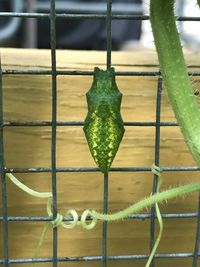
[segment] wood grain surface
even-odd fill
[[[51,121],[51,75],[3,75],[4,121]],[[4,138],[5,165],[10,168],[37,167],[51,167],[51,127],[4,127]],[[58,208],[60,213],[64,214],[67,209],[75,208],[79,213],[88,208],[102,210],[103,200],[103,177],[101,173],[89,173],[57,173],[57,182]],[[123,94],[122,107],[122,114],[124,121],[147,122],[155,122],[155,113],[157,82],[157,77],[132,77],[116,76],[117,84]],[[148,219],[144,220],[135,219],[122,221],[108,225],[108,255],[121,255],[144,254],[149,252],[149,235],[150,224]],[[155,127],[126,127],[125,135],[112,167],[150,167],[154,161],[155,155]],[[87,108],[85,95],[91,85],[92,76],[58,75],[57,80],[58,100],[57,121],[83,121],[87,112]],[[151,172],[111,172],[109,179],[109,212],[117,211],[150,194],[152,190],[153,176]],[[78,125],[68,127],[57,127],[57,167],[96,167],[88,148],[82,128]],[[101,255],[101,238],[102,230],[100,222],[94,230],[87,231],[78,227],[72,230],[58,229],[58,257]],[[193,253],[196,230],[196,217],[186,219],[164,219],[164,231],[158,253]],[[36,246],[44,223],[40,222],[9,222],[9,258],[20,258],[33,257]],[[160,165],[169,167],[184,166],[196,166],[184,142],[178,127],[161,127],[160,154]],[[1,49],[2,65],[3,70],[50,70],[50,50],[31,50]],[[34,198],[21,191],[7,179],[8,216],[46,216],[46,200]],[[93,70],[95,65],[105,69],[106,52],[84,51],[57,51],[57,70]],[[122,52],[112,52],[112,63],[118,71],[158,71],[158,65],[155,51]],[[183,198],[178,198],[160,206],[162,213],[187,213],[197,212],[198,204],[198,194],[194,193]],[[51,191],[51,173],[33,173],[31,174],[16,174],[19,180],[35,190],[42,191]],[[163,189],[194,181],[198,181],[200,177],[199,172],[164,172],[164,179]],[[191,266],[192,258],[184,259],[162,259],[156,260],[156,267],[166,266],[187,267]],[[175,118],[168,102],[165,87],[162,96],[161,121],[174,122]],[[200,71],[200,54],[187,53],[186,58],[190,71]],[[40,252],[40,257],[52,257],[52,233],[50,229]],[[127,266],[138,267],[146,265],[144,259],[135,261],[110,261],[107,266]],[[100,262],[71,262],[59,263],[58,266],[73,266],[96,267],[101,266]],[[3,258],[2,222],[0,222],[0,257]],[[195,93],[199,88],[200,77],[192,77]],[[48,263],[35,266],[52,266]]]

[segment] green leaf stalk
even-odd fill
[[[174,111],[177,120],[183,134],[185,140],[194,158],[200,166],[200,109],[192,89],[192,85],[189,77],[183,54],[178,32],[176,26],[174,11],[174,0],[169,0],[165,1],[161,0],[151,0],[150,5],[150,20],[152,28],[159,61],[162,75],[167,89],[169,99]],[[200,0],[197,1],[200,5]]]

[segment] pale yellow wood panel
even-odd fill
[[[19,49],[15,49],[1,48],[2,63],[5,69],[46,69],[50,69],[51,63],[51,54],[50,50]],[[88,70],[97,66],[106,66],[106,52],[102,51],[84,51],[62,50],[56,50],[57,62],[57,66],[59,70],[76,69]],[[155,50],[150,50],[146,49],[146,50],[126,52],[127,51],[115,52],[112,53],[112,64],[116,66],[120,69],[126,70],[135,66],[144,68],[145,67],[150,67],[154,66],[158,67],[158,63],[157,56]],[[185,53],[186,61],[187,65],[191,68],[199,68],[199,53],[191,53]]]
[[[4,103],[4,120],[19,121],[51,121],[51,77],[47,75],[6,75],[3,79]],[[5,163],[7,167],[51,167],[51,127],[6,127],[4,133]],[[102,210],[103,196],[103,177],[101,173],[57,173],[58,208],[60,213],[65,214],[66,209],[75,208],[80,214],[85,208]],[[125,77],[119,76],[116,78],[118,86],[123,93],[122,114],[125,121],[155,121],[155,110],[157,83],[157,77]],[[155,127],[126,127],[126,132],[112,167],[149,167],[154,161]],[[141,254],[148,253],[149,241],[149,220],[126,220],[108,225],[108,255],[114,255]],[[147,172],[137,173],[112,172],[109,179],[109,212],[117,211],[151,194],[152,189],[153,175]],[[65,76],[61,75],[57,77],[58,95],[58,120],[67,121],[83,121],[87,112],[85,94],[92,84],[92,76]],[[57,167],[96,167],[90,153],[81,127],[57,127]],[[58,252],[59,256],[78,256],[101,255],[101,223],[93,231],[86,231],[79,228],[72,230],[59,229],[59,241]],[[158,252],[162,253],[193,252],[196,223],[196,219],[164,219],[164,234]],[[32,257],[44,223],[16,222],[9,222],[9,253],[11,258]],[[162,166],[192,166],[196,165],[188,151],[178,127],[161,127],[161,144],[160,157]],[[34,69],[50,70],[50,51],[2,49],[2,59],[3,69],[29,70]],[[8,215],[13,216],[46,216],[46,200],[37,199],[27,195],[6,179],[7,183],[8,205]],[[94,66],[105,67],[106,52],[62,51],[57,51],[57,65],[59,70],[93,70]],[[119,52],[113,53],[113,64],[118,71],[158,71],[157,54],[153,51],[141,51],[139,52]],[[161,205],[161,213],[193,212],[197,211],[198,194],[192,194],[181,198],[175,199]],[[39,191],[51,191],[51,173],[33,173],[31,174],[15,174],[21,181],[32,188]],[[162,189],[199,180],[199,172],[168,172],[163,174],[165,179]],[[161,121],[175,121],[173,113],[164,88],[162,99]],[[191,266],[191,259],[164,259],[156,261],[156,267],[166,266],[187,267]],[[52,235],[50,229],[39,256],[52,257]],[[145,265],[145,260],[138,261],[110,261],[108,266],[127,266],[141,267]],[[199,64],[200,55],[187,54],[187,61],[193,71],[200,69]],[[101,266],[99,262],[71,262],[69,263],[59,263],[58,266],[71,266],[96,267]],[[195,90],[199,89],[199,78],[193,77]],[[3,253],[3,245],[1,237],[0,246],[0,257]],[[2,226],[0,222],[0,236],[2,236]],[[41,264],[45,267],[52,264]]]
[[[27,76],[11,76],[9,75],[4,77],[3,81],[4,93],[4,120],[21,121],[51,121],[51,77],[47,76],[25,75]],[[155,121],[155,109],[156,83],[157,79],[153,77],[144,77],[141,83],[141,77],[117,77],[118,86],[123,94],[122,107],[122,116],[125,121]],[[85,119],[87,112],[87,106],[85,94],[91,86],[92,82],[92,76],[58,76],[58,120],[77,121],[82,121]]]
[[[5,129],[5,163],[7,167],[50,167],[50,158],[51,154],[50,150],[51,138],[51,127],[10,127]],[[154,145],[154,127],[147,127],[144,133],[144,127],[126,127],[126,131],[118,153],[113,164],[113,167],[120,166],[150,166],[154,160],[154,153],[153,149]],[[94,167],[96,166],[93,159],[90,154],[87,143],[85,139],[82,127],[73,127],[58,127],[57,134],[57,163],[59,167]]]
[[[15,76],[10,75],[3,77],[3,82],[4,110],[4,120],[19,121],[47,121],[51,120],[51,76],[28,76],[30,75],[23,76],[19,75]]]

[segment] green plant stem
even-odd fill
[[[199,6],[200,8],[200,0],[197,0]]]
[[[195,96],[194,96],[191,82],[188,76],[187,68],[185,63],[179,36],[176,26],[174,12],[174,0],[151,0],[150,7],[150,19],[159,61],[162,75],[168,92],[169,99],[173,108],[176,118],[183,134],[186,142],[194,158],[200,166],[200,109]],[[200,5],[200,0],[197,1]]]
[[[200,190],[200,183],[192,183],[194,184],[190,184],[171,189],[161,192],[142,200],[119,212],[111,214],[101,214],[95,211],[91,211],[91,213],[92,217],[98,220],[107,221],[114,221],[121,220],[127,217],[131,214],[136,213],[143,209],[147,207],[149,207],[157,203],[171,199],[176,197],[185,195]]]

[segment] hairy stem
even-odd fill
[[[123,219],[127,217],[128,215],[139,212],[141,210],[147,207],[149,207],[157,203],[171,199],[180,196],[200,190],[200,183],[192,183],[194,184],[190,184],[171,189],[156,194],[140,201],[123,210],[116,213],[110,214],[101,214],[95,211],[91,211],[91,213],[92,217],[98,220],[109,221],[114,221]]]
[[[190,81],[182,50],[178,32],[176,26],[174,12],[174,0],[169,0],[165,1],[161,0],[151,0],[150,7],[150,19],[152,28],[159,61],[162,75],[168,92],[169,99],[173,108],[176,118],[183,134],[186,142],[194,158],[200,166],[200,109],[196,99],[193,93],[191,81]],[[200,0],[197,1],[200,5]]]

